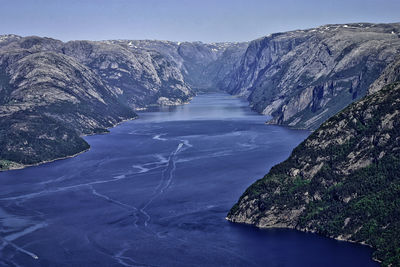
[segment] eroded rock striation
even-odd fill
[[[137,117],[133,110],[155,105],[173,105],[187,103],[196,92],[220,89],[239,96],[246,97],[257,112],[273,116],[270,122],[300,128],[315,129],[325,120],[368,92],[373,93],[392,80],[399,68],[392,66],[400,50],[400,24],[379,24],[360,23],[344,25],[327,25],[312,29],[273,34],[247,43],[223,43],[179,42],[144,40],[72,41],[66,43],[51,38],[31,37],[22,37],[15,35],[0,35],[0,143],[2,147],[0,158],[5,165],[32,164],[74,154],[87,149],[88,145],[79,135],[105,132],[107,128],[123,120]],[[57,126],[58,132],[52,132],[50,127],[37,131],[46,121]],[[382,80],[376,79],[385,72],[393,74]]]
[[[374,81],[374,83],[370,86],[368,90],[368,94],[372,94],[378,91],[379,91],[388,84],[390,84],[396,82],[400,80],[400,58],[398,58],[398,59],[387,66],[381,74],[378,79]]]
[[[181,73],[174,63],[155,51],[131,51],[119,45],[102,42],[78,41],[65,43],[50,38],[30,37],[21,37],[13,35],[0,37],[0,156],[2,168],[10,168],[33,164],[73,155],[90,148],[80,135],[106,132],[108,128],[124,120],[137,117],[134,110],[152,105],[172,105],[185,103],[195,94],[184,81]]]
[[[246,97],[254,109],[258,112],[272,116],[270,123],[292,126],[298,128],[316,129],[321,123],[354,101],[359,99],[366,95],[369,87],[379,76],[386,67],[395,60],[400,50],[400,24],[380,24],[358,23],[357,24],[327,25],[311,29],[278,33],[252,41],[241,60],[239,67],[232,74],[229,84],[225,89],[230,93]]]
[[[233,71],[239,67],[240,61],[248,46],[248,42],[233,42],[211,43],[210,44],[199,42],[178,42],[149,40],[114,40],[108,42],[121,44],[131,50],[151,50],[156,51],[169,59],[175,63],[181,71],[185,81],[196,91],[207,91],[225,88],[229,82]]]
[[[199,42],[140,41],[122,40],[98,41],[72,41],[65,43],[58,40],[33,36],[29,37],[22,37],[15,35],[2,35],[0,39],[0,133],[0,169],[16,168],[73,155],[90,148],[80,135],[106,132],[108,128],[124,120],[137,117],[134,110],[157,105],[174,105],[187,103],[194,95],[196,91],[215,89],[220,84],[226,84],[230,74],[237,65],[247,46],[247,43],[224,43],[206,44]]]
[[[131,50],[120,45],[107,42],[72,41],[65,44],[62,50],[66,55],[70,55],[96,72],[101,79],[118,95],[121,102],[133,108],[144,108],[150,105],[160,104],[163,99],[167,99],[172,104],[182,104],[188,101],[194,94],[190,87],[186,84],[179,69],[173,62],[156,51],[152,50]]]

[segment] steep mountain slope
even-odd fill
[[[133,109],[141,109],[153,105],[171,105],[182,104],[190,100],[194,93],[190,86],[197,89],[215,88],[232,71],[247,47],[247,43],[223,43],[215,44],[166,42],[162,41],[73,41],[65,43],[51,38],[31,37],[22,37],[14,35],[0,36],[0,102],[1,122],[0,145],[2,149],[0,153],[0,168],[6,169],[28,164],[33,164],[79,153],[89,147],[79,135],[103,132],[109,127],[123,120],[136,117]]]
[[[395,61],[387,66],[378,79],[374,81],[374,83],[370,86],[368,90],[368,94],[372,94],[376,92],[381,90],[382,88],[388,84],[390,84],[400,80],[400,58]]]
[[[63,53],[75,58],[81,63],[84,64],[97,73],[105,83],[109,86],[120,96],[120,100],[133,108],[143,108],[151,104],[181,104],[188,101],[194,94],[187,84],[184,81],[181,72],[173,62],[155,51],[139,50],[129,50],[122,46],[116,44],[101,42],[79,41],[73,41],[65,44],[62,49]]]
[[[177,42],[149,40],[118,40],[109,42],[120,44],[131,50],[149,50],[156,51],[176,63],[183,75],[186,82],[196,91],[203,91],[219,89],[224,82],[228,79],[230,74],[239,63],[248,45],[248,42],[238,43],[214,43],[208,44],[200,42]]]
[[[400,265],[400,114],[400,81],[387,86],[351,105],[327,121],[292,152],[291,156],[284,162],[273,167],[267,175],[248,188],[227,216],[229,221],[251,224],[264,228],[276,227],[289,228],[314,232],[337,239],[365,243],[377,249],[373,256],[377,259],[383,261],[383,265]]]
[[[400,49],[400,24],[363,24],[329,25],[313,29],[274,34],[248,43],[215,43],[187,42],[115,40],[95,42],[89,41],[73,41],[65,43],[49,38],[0,35],[0,106],[3,126],[0,142],[4,147],[0,153],[0,160],[9,160],[26,164],[30,164],[70,155],[86,149],[88,145],[79,139],[79,135],[100,132],[122,120],[135,117],[133,110],[145,108],[152,105],[173,105],[185,103],[198,91],[221,89],[233,94],[247,97],[253,108],[262,113],[274,116],[271,123],[314,129],[322,122],[349,104],[365,95],[367,91],[374,92],[393,77],[374,82],[388,65],[394,61]],[[60,138],[47,138],[48,146],[36,144],[39,135],[35,132],[51,131],[45,127],[37,131],[50,118],[64,130],[72,139],[72,133],[76,133],[71,150],[64,147],[61,151],[49,149],[58,145]],[[34,119],[27,119],[35,114],[38,125],[20,126],[30,134],[19,134],[12,139],[10,134],[19,133],[18,127],[10,127],[25,120],[25,124]],[[27,143],[34,146],[24,152]]]
[[[325,120],[339,111],[352,102],[366,95],[367,89],[379,76],[386,66],[395,60],[395,56],[400,50],[400,24],[373,24],[361,23],[344,25],[329,25],[307,30],[300,30],[274,34],[251,42],[245,54],[241,60],[240,66],[231,76],[231,82],[224,88],[231,93],[247,97],[254,109],[261,113],[270,115],[274,118],[270,122],[302,128],[315,129]]]
[[[89,146],[79,135],[103,132],[108,128],[123,120],[137,117],[133,109],[162,104],[170,105],[184,103],[192,97],[193,93],[183,80],[182,75],[174,63],[154,51],[132,52],[120,46],[99,42],[82,41],[65,43],[50,38],[30,37],[21,37],[10,35],[0,37],[0,168],[4,169],[42,162],[75,154],[88,149]]]
[[[1,74],[0,120],[0,159],[25,164],[32,164],[72,155],[87,149],[89,145],[78,135],[99,132],[105,132],[107,128],[122,120],[136,117],[135,113],[130,109],[119,104],[115,95],[91,70],[75,61],[70,57],[52,52],[40,52],[30,54],[17,60],[21,53],[0,56]]]

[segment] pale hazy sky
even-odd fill
[[[31,35],[45,36],[63,40],[86,39],[93,40],[116,39],[154,39],[180,41],[201,41],[205,42],[228,41],[248,41],[275,32],[306,28],[332,23],[369,22],[400,22],[400,0],[275,0],[163,0],[32,0],[0,0],[0,34],[12,33],[24,36]]]

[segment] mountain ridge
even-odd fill
[[[308,232],[313,232],[332,238],[369,245],[375,249],[374,258],[386,266],[396,266],[400,264],[399,242],[400,238],[399,213],[400,201],[398,192],[400,184],[399,176],[400,168],[399,162],[400,136],[399,128],[400,116],[400,76],[396,68],[400,61],[399,59],[388,67],[379,79],[392,82],[378,89],[358,101],[353,103],[324,123],[294,150],[287,160],[271,168],[269,173],[249,187],[230,211],[227,217],[228,221],[250,224],[263,228],[290,228]]]
[[[231,75],[232,79],[226,90],[232,94],[239,95],[247,98],[254,109],[260,113],[273,116],[270,123],[291,126],[298,128],[315,129],[325,120],[352,102],[366,95],[368,88],[379,76],[386,66],[395,60],[400,50],[400,23],[386,24],[354,23],[352,24],[332,24],[305,30],[298,30],[274,34],[254,40],[249,45],[236,72]]]
[[[187,68],[197,69],[200,64],[203,68],[215,61],[229,45],[225,43],[219,54],[215,53],[213,45],[185,43],[185,56],[196,54],[199,49],[201,53],[196,62],[184,68],[178,66],[179,61],[167,53],[144,47],[137,49],[119,41],[75,41],[63,42],[52,38],[33,36],[23,37],[15,35],[1,35],[0,40],[0,108],[0,169],[18,168],[72,156],[87,150],[89,146],[80,136],[107,132],[109,128],[125,120],[137,118],[135,110],[141,110],[150,106],[169,105],[178,105],[186,103],[195,95],[191,85],[187,84]],[[180,46],[175,45],[177,50]]]
[[[4,148],[0,154],[0,160],[29,164],[36,163],[39,159],[29,162],[28,157],[35,158],[34,151],[42,149],[37,144],[30,148],[33,154],[22,156],[28,138],[33,145],[39,136],[33,131],[21,132],[15,127],[8,128],[10,120],[19,126],[24,116],[35,116],[38,124],[50,118],[62,128],[67,126],[70,137],[77,142],[80,135],[101,132],[123,120],[136,117],[134,110],[140,110],[152,105],[173,105],[186,103],[198,92],[219,88],[231,94],[247,98],[252,108],[260,113],[273,116],[269,123],[285,125],[296,128],[314,129],[325,120],[349,104],[381,86],[377,79],[396,58],[400,51],[400,24],[353,23],[349,24],[331,24],[309,29],[277,33],[262,37],[250,42],[222,43],[182,42],[143,40],[70,41],[64,42],[48,37],[5,35],[0,36],[0,86],[1,122],[0,143]],[[59,151],[56,158],[71,155],[71,151]],[[18,132],[13,143],[8,136],[14,130]],[[37,59],[47,63],[34,70]],[[88,144],[82,143],[74,152],[87,148]],[[52,155],[42,159],[47,161],[56,156]],[[105,102],[109,108],[100,108]],[[60,140],[60,136],[51,136],[56,140]],[[75,130],[77,138],[71,137]],[[15,158],[12,153],[21,155]],[[14,144],[20,138],[21,143]],[[82,82],[82,88],[77,87]]]

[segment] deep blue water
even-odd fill
[[[124,123],[112,129],[110,134],[85,137],[91,146],[91,150],[76,157],[24,169],[0,173],[0,265],[31,266],[305,266],[378,266],[371,259],[372,250],[364,246],[337,241],[315,235],[289,230],[261,230],[253,227],[230,223],[225,220],[227,212],[248,186],[261,177],[275,164],[287,158],[293,148],[308,136],[309,132],[264,124],[266,118],[252,112],[244,101],[224,94],[208,94],[195,97],[191,103],[187,105],[140,113],[140,119]]]

